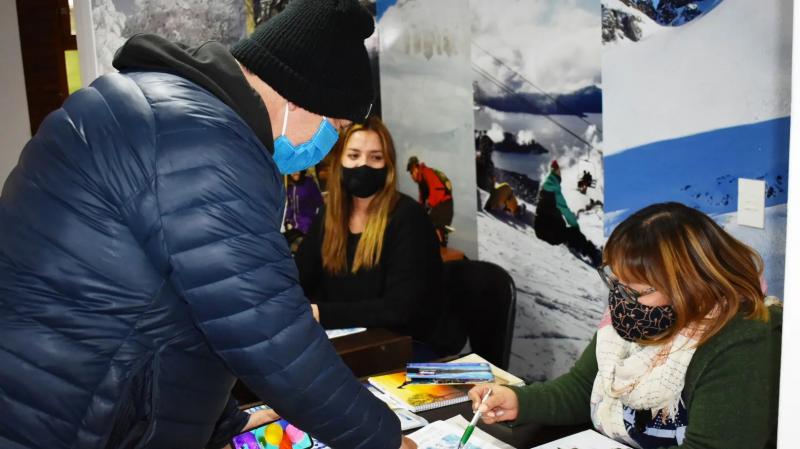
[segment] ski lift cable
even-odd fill
[[[514,69],[474,41],[471,41],[472,44],[499,64],[503,66],[515,74],[515,75],[540,92],[555,103],[573,114],[580,120],[589,125],[593,125],[592,123],[580,116],[578,112],[573,110],[562,103],[555,97],[551,95],[528,79],[523,75]],[[602,130],[598,128],[598,132],[602,135]]]
[[[582,117],[578,112],[571,109],[558,100],[557,98],[551,95],[528,79],[520,73],[482,47],[474,41],[471,41],[473,45],[482,51],[499,64],[503,66],[515,74],[515,75],[540,92],[546,97],[573,114],[580,120],[589,125],[593,125],[592,123]],[[602,130],[598,129],[598,133],[602,134]]]
[[[499,80],[481,68],[473,64],[472,69],[504,91],[512,95],[516,95],[513,89],[509,87]],[[595,149],[593,145],[574,132],[546,114],[541,116],[546,119],[587,146],[589,150]],[[536,106],[528,100],[523,97],[517,97],[518,99],[527,103],[532,106]]]
[[[472,63],[473,70],[509,94],[516,95],[512,88],[509,87],[483,69]],[[595,149],[593,145],[580,136],[546,114],[541,116],[545,118],[567,133],[575,138],[587,146],[589,150]],[[532,106],[536,106],[528,100],[523,97],[516,96],[518,99],[527,103]]]

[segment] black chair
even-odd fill
[[[485,261],[462,260],[444,263],[444,276],[448,299],[448,318],[458,320],[466,333],[472,351],[502,369],[508,369],[514,326],[516,306],[516,291],[513,279],[501,266]]]

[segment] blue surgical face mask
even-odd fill
[[[332,149],[339,137],[338,132],[327,118],[323,118],[314,136],[308,141],[295,146],[289,140],[286,135],[289,107],[288,102],[285,110],[282,133],[274,142],[274,153],[273,158],[281,174],[289,174],[304,170],[319,163],[328,153]]]

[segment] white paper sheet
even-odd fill
[[[401,424],[401,430],[406,431],[427,425],[428,421],[420,416],[406,409],[404,405],[390,396],[384,394],[372,385],[366,385],[366,387],[370,392],[389,406],[389,408],[393,410],[400,420]]]
[[[436,421],[408,436],[417,443],[418,449],[455,449],[458,445],[464,429],[452,423],[443,421]],[[464,449],[499,449],[506,446],[498,446],[478,435],[476,431],[469,440]]]
[[[372,394],[385,403],[393,410],[398,409],[408,409],[408,405],[405,404],[389,395],[385,394],[375,387],[369,384],[364,385]]]
[[[631,449],[630,447],[609,438],[593,430],[587,430],[546,444],[538,446],[532,449],[570,449],[574,448],[587,449]]]
[[[495,447],[499,449],[515,449],[513,446],[506,444],[490,435],[482,430],[480,428],[476,427],[473,433],[474,436],[477,436],[484,440],[491,443]],[[463,430],[469,425],[469,421],[468,421],[461,415],[457,415],[445,421],[446,422],[453,424]]]
[[[359,327],[355,328],[334,329],[326,330],[326,333],[329,339],[339,338],[344,336],[363,332],[367,330],[365,327]]]
[[[424,418],[410,411],[402,409],[393,409],[393,410],[400,420],[401,426],[402,431],[410,430],[428,425],[428,421]]]

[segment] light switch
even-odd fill
[[[737,220],[738,224],[763,229],[765,220],[765,207],[766,185],[764,180],[758,180],[739,178],[738,183],[738,199]]]

